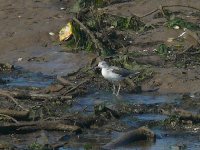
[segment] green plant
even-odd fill
[[[72,31],[73,35],[72,38],[71,38],[67,41],[66,42],[66,46],[73,49],[82,49],[88,51],[93,51],[94,49],[94,43],[92,43],[92,42],[85,32],[82,30],[81,29],[79,25],[73,22],[72,27]]]
[[[102,7],[106,5],[108,2],[104,0],[77,0],[74,5],[71,11],[77,13],[86,8],[96,7],[99,8],[97,7]]]
[[[84,145],[84,149],[87,150],[91,150],[92,149],[92,145],[87,143],[87,144]]]
[[[35,142],[31,144],[28,146],[28,149],[30,150],[45,150],[43,146],[42,145]]]
[[[189,22],[181,18],[172,18],[174,19],[170,19],[167,23],[166,25],[168,26],[166,27],[173,28],[176,26],[179,26],[181,28],[186,28],[192,30],[200,30],[200,26],[197,24],[195,24],[191,22]]]
[[[164,44],[160,44],[156,50],[156,53],[163,56],[167,56],[171,51],[171,49],[167,46]]]
[[[126,29],[130,29],[136,31],[140,30],[140,27],[145,25],[144,24],[142,21],[141,22],[139,18],[135,17],[124,17],[113,15],[104,15],[104,18],[103,16],[105,23],[106,21],[107,25],[112,26],[121,30]]]

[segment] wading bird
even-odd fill
[[[131,75],[135,76],[136,75],[140,73],[138,72],[133,72],[123,68],[121,68],[114,66],[109,66],[106,61],[101,61],[100,63],[99,61],[98,67],[96,67],[101,69],[101,72],[104,78],[108,80],[113,83],[113,95],[114,93],[117,97],[119,95],[120,87],[121,89],[120,81]],[[117,91],[116,93],[115,83],[118,82],[119,84],[119,86]]]

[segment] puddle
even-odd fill
[[[106,103],[106,105],[121,104],[125,103],[126,104],[150,104],[167,103],[171,103],[175,102],[182,97],[179,95],[174,94],[170,95],[156,95],[152,93],[132,94],[123,94],[117,97],[110,92],[111,91],[105,92],[98,92],[91,94],[86,95],[88,96],[82,97],[77,99],[75,104],[73,106],[69,111],[81,111],[86,107],[87,107],[87,111],[85,112],[92,113],[93,111],[94,104],[95,105],[103,103]]]
[[[169,117],[165,115],[155,114],[133,114],[135,115],[131,115],[123,118],[120,120],[127,125],[131,127],[139,127],[141,124],[141,122],[156,121],[163,121]]]
[[[46,87],[51,84],[54,80],[54,77],[50,76],[44,75],[41,73],[34,73],[26,71],[23,71],[19,69],[19,70],[10,71],[4,72],[0,74],[0,80],[1,78],[4,82],[5,83],[0,83],[0,87],[3,88],[23,87],[32,87],[39,88]]]
[[[176,101],[177,99],[181,98],[181,96],[176,94],[163,95],[159,95],[151,93],[143,93],[141,94],[131,94],[125,95],[125,100],[131,103],[140,104],[149,104],[164,103],[172,103]]]
[[[70,53],[62,52],[62,48],[58,46],[54,46],[46,48],[35,46],[34,47],[30,47],[24,50],[18,51],[17,52],[13,51],[6,53],[3,57],[3,59],[1,55],[0,57],[0,61],[4,63],[4,62],[12,64],[15,66],[18,66],[27,70],[31,72],[40,72],[47,75],[60,75],[64,76],[77,70],[85,66],[93,57],[92,55],[85,55],[87,54],[83,52],[77,53]],[[20,61],[18,60],[21,59]]]

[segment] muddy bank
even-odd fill
[[[182,69],[178,68],[155,68],[155,76],[151,79],[144,83],[143,83],[142,87],[144,91],[148,89],[153,89],[158,88],[158,92],[165,94],[168,93],[178,93],[182,94],[187,93],[199,93],[199,90],[198,85],[200,85],[200,81],[199,77],[200,73],[199,71],[199,67],[195,67],[195,68]]]
[[[22,67],[26,70],[34,72],[40,72],[51,75],[60,74],[65,75],[68,73],[75,71],[81,67],[87,64],[89,57],[82,53],[78,54],[68,54],[61,52],[64,50],[57,44],[57,35],[60,28],[65,25],[67,21],[70,16],[63,10],[60,9],[63,8],[68,9],[72,6],[70,1],[49,0],[43,1],[25,1],[21,0],[17,1],[11,0],[2,0],[0,7],[0,18],[1,22],[0,29],[2,31],[0,35],[0,63],[9,63],[19,67]],[[49,35],[49,31],[55,33],[55,36]]]

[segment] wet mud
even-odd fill
[[[86,52],[70,53],[61,47],[64,45],[56,43],[58,31],[71,17],[69,11],[74,4],[74,0],[52,1],[48,0],[42,1],[26,1],[20,0],[17,2],[10,0],[3,0],[0,5],[0,17],[1,23],[0,28],[2,32],[0,35],[0,91],[0,149],[28,149],[32,150],[41,149],[57,149],[61,150],[90,149],[148,149],[152,150],[179,149],[200,149],[200,139],[199,135],[200,129],[200,101],[199,87],[200,83],[198,62],[192,61],[183,65],[185,67],[177,67],[177,65],[160,55],[154,54],[154,49],[159,45],[164,43],[168,45],[172,44],[166,41],[170,38],[179,36],[183,31],[182,29],[178,30],[168,28],[162,24],[166,21],[164,17],[152,19],[152,16],[142,17],[145,24],[150,22],[150,25],[159,24],[160,26],[154,29],[143,32],[123,31],[119,35],[126,35],[130,41],[126,46],[127,52],[141,54],[145,54],[129,58],[134,63],[136,68],[130,68],[142,71],[140,75],[134,78],[129,78],[123,81],[120,95],[116,96],[112,94],[112,84],[103,79],[99,70],[94,68],[100,58],[93,54]],[[141,1],[136,1],[121,3],[109,1],[111,5],[102,9],[108,13],[128,16],[135,14],[142,16],[159,7],[159,5],[181,5],[195,7],[200,3],[196,0],[188,1],[162,1],[158,3],[154,0],[150,1],[145,0]],[[104,57],[109,63],[129,68],[129,64],[121,64],[120,55]],[[200,20],[198,16],[191,20],[198,24]],[[187,13],[188,9],[184,7],[180,10]],[[49,35],[49,32],[55,32],[55,36]],[[119,53],[125,50],[121,47]],[[192,14],[194,9],[188,11]]]

